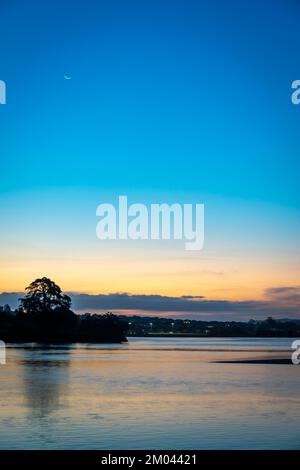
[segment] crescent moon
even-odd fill
[[[66,80],[70,80],[72,78],[70,76],[64,75],[64,77]]]

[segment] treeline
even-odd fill
[[[132,316],[127,318],[129,325],[128,336],[183,336],[206,337],[300,337],[300,320],[276,320],[270,317],[264,320],[260,321],[251,320],[247,322],[225,321],[208,321],[190,320],[174,319],[157,317]],[[121,316],[120,319],[125,320],[126,316]]]
[[[70,311],[65,311],[57,309],[56,311],[44,314],[28,314],[21,311],[11,312],[0,312],[0,339],[6,342],[40,342],[44,343],[79,342],[126,342],[127,322],[110,313],[99,315],[77,315]]]
[[[71,299],[66,295],[62,294],[61,289],[54,282],[47,278],[42,278],[36,280],[26,288],[27,293],[24,297],[20,299],[20,305],[18,309],[12,312],[8,306],[0,309],[0,339],[6,342],[120,342],[126,341],[127,322],[110,313],[102,315],[76,315],[71,310]]]

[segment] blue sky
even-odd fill
[[[295,1],[238,2],[101,2],[81,1],[61,2],[13,1],[1,6],[1,72],[8,85],[8,106],[1,110],[2,130],[1,153],[11,156],[3,159],[2,191],[26,187],[75,186],[116,188],[126,190],[130,187],[201,191],[233,196],[256,198],[298,206],[297,175],[299,171],[297,132],[299,113],[290,103],[290,83],[297,77],[300,66],[297,60],[300,40],[297,31],[299,7]],[[68,81],[63,78],[65,73],[73,77]]]
[[[298,32],[300,5],[294,0],[256,1],[146,1],[142,2],[102,1],[15,1],[3,1],[0,8],[0,41],[1,53],[0,78],[7,82],[7,105],[0,107],[1,138],[0,142],[1,166],[0,208],[4,227],[1,237],[2,251],[6,254],[5,269],[9,269],[11,280],[16,266],[18,282],[4,282],[5,289],[18,289],[48,265],[45,259],[57,262],[63,246],[70,246],[70,257],[102,257],[101,249],[94,238],[96,204],[126,193],[140,202],[173,201],[182,202],[197,201],[206,203],[208,226],[207,242],[210,251],[196,260],[206,268],[207,257],[223,271],[222,260],[231,256],[231,270],[265,254],[284,266],[282,278],[271,279],[270,272],[276,269],[274,263],[269,265],[265,286],[262,281],[244,297],[256,297],[258,291],[279,285],[294,284],[299,273],[295,264],[299,254],[296,234],[299,229],[299,137],[300,107],[291,105],[291,82],[300,78],[300,38]],[[129,258],[132,246],[109,247],[113,256]],[[135,248],[151,258],[155,249],[160,257],[162,248],[143,246]],[[120,285],[120,290],[142,291],[133,275],[131,285]],[[22,271],[25,251],[37,265]],[[169,259],[174,260],[178,253],[172,248],[167,248]],[[180,276],[176,285],[179,294],[184,279]],[[161,271],[161,264],[151,270],[152,276]],[[91,291],[102,291],[95,280]],[[8,254],[14,252],[15,262],[10,264]],[[224,289],[225,298],[229,294],[229,279]],[[203,279],[208,291],[212,293],[211,283]],[[236,248],[245,254],[236,260]],[[81,270],[90,269],[82,260]],[[70,280],[65,286],[71,291],[73,285]],[[69,269],[61,279],[64,286]],[[243,287],[236,285],[236,297]],[[73,284],[78,291],[80,278]],[[101,258],[105,268],[109,260]],[[109,282],[103,290],[110,291]]]

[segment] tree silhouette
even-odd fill
[[[21,306],[13,314],[5,309],[0,316],[0,337],[6,341],[37,342],[47,343],[58,342],[78,342],[82,341],[99,342],[118,342],[127,341],[125,334],[127,330],[127,323],[118,319],[115,315],[110,314],[102,315],[77,315],[70,310],[71,304],[71,300],[69,296],[62,293],[60,287],[47,277],[43,277],[35,280],[26,288],[26,295],[20,299]]]
[[[71,300],[69,296],[62,293],[60,287],[47,277],[39,278],[32,282],[26,289],[27,293],[24,297],[20,299],[22,308],[25,313],[33,313],[37,314],[42,313],[49,313],[58,309],[63,310],[69,310],[71,306]]]

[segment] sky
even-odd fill
[[[0,105],[0,146],[1,168],[0,201],[0,292],[22,292],[35,277],[49,276],[66,291],[74,293],[74,304],[77,310],[100,309],[167,313],[213,318],[246,318],[270,315],[299,316],[300,257],[299,246],[300,210],[299,179],[299,139],[300,107],[291,104],[291,83],[300,77],[298,21],[300,6],[296,0],[234,1],[94,1],[88,0],[66,1],[2,0],[0,7],[0,77],[7,85],[7,105]],[[96,238],[96,208],[101,202],[116,203],[119,195],[127,195],[130,203],[205,203],[205,248],[197,253],[184,251],[182,242],[156,241],[101,241]],[[193,296],[183,303],[182,296]],[[0,295],[0,305],[7,298]],[[154,306],[152,295],[158,299]]]

